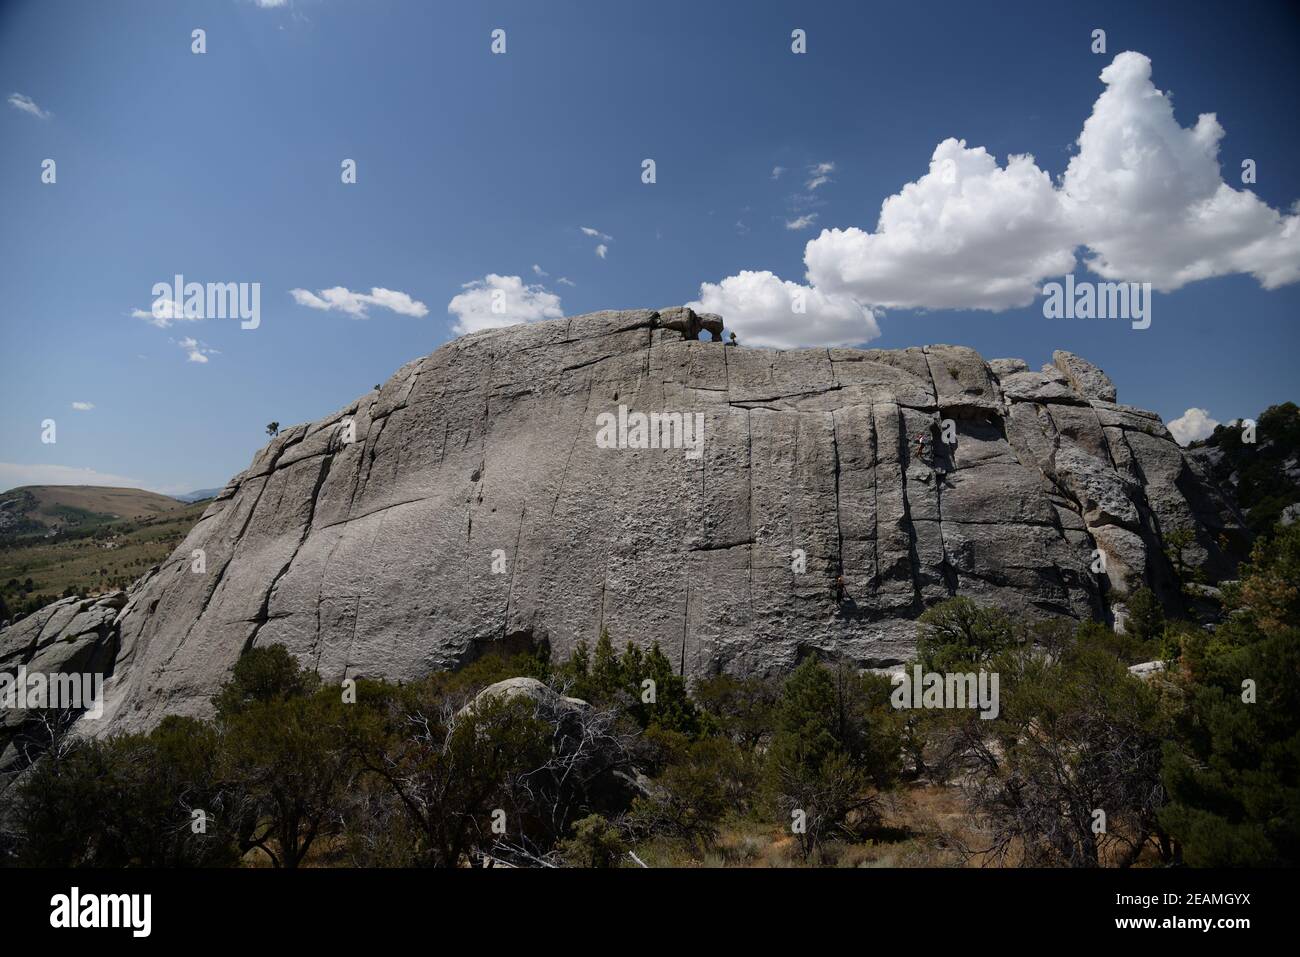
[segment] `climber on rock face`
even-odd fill
[[[931,450],[931,442],[929,434],[923,431],[916,434],[916,451],[917,457],[928,464]]]

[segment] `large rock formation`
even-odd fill
[[[1024,616],[1108,617],[1138,578],[1177,601],[1161,538],[1177,527],[1196,533],[1184,557],[1214,578],[1231,571],[1218,537],[1238,528],[1229,506],[1190,466],[1155,414],[1117,404],[1115,386],[1096,366],[1065,352],[1039,372],[1014,359],[985,360],[968,348],[762,350],[723,345],[720,318],[673,309],[601,313],[468,335],[402,367],[383,387],[323,420],[286,429],[228,484],[173,556],[134,587],[111,627],[115,656],[101,728],[143,729],[168,713],[207,714],[210,696],[246,648],[279,642],[331,680],[362,674],[404,680],[467,662],[494,645],[522,647],[546,640],[556,655],[608,628],[615,641],[657,642],[686,675],[787,670],[813,649],[845,656],[865,667],[885,667],[910,655],[917,617],[927,606],[959,592]],[[596,438],[623,406],[631,429],[639,412],[702,414],[702,448],[605,448]],[[1105,573],[1093,572],[1096,552],[1105,556]]]

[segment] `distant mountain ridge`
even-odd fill
[[[201,489],[178,495],[172,496],[180,501],[189,504],[211,498],[213,498],[220,493],[221,488],[210,488],[206,489]]]

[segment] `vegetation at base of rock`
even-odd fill
[[[973,811],[989,828],[989,844],[981,851],[992,860],[1013,856],[1024,864],[1096,867],[1108,860],[1124,866],[1133,862],[1154,835],[1166,863],[1170,862],[1167,836],[1156,827],[1155,814],[1160,804],[1160,748],[1169,720],[1160,710],[1158,693],[1130,674],[1107,642],[1096,642],[1092,629],[1080,629],[1076,641],[1054,660],[1020,650],[1007,652],[992,663],[1001,676],[1000,712],[992,721],[964,722],[966,790]]]
[[[853,837],[863,825],[878,823],[876,796],[895,782],[902,745],[900,714],[889,706],[890,684],[885,677],[861,674],[841,662],[829,668],[808,657],[784,683],[781,700],[775,711],[774,729],[768,752],[768,785],[784,819],[788,818],[805,859],[834,832]]]
[[[1300,858],[1300,524],[1294,524],[1257,543],[1238,587],[1229,590],[1230,617],[1212,633],[1190,632],[1183,635],[1181,669],[1174,675],[1174,725],[1177,732],[1164,746],[1163,782],[1169,798],[1159,815],[1161,824],[1183,844],[1186,863],[1201,866],[1259,866],[1294,865]]]
[[[332,866],[627,866],[702,863],[723,866],[841,866],[893,862],[1087,867],[1180,864],[1215,866],[1295,865],[1300,851],[1300,524],[1260,539],[1238,582],[1223,589],[1229,616],[1212,631],[1167,617],[1142,591],[1130,596],[1129,630],[1120,635],[1097,623],[1025,625],[962,597],[929,608],[918,623],[917,666],[945,672],[995,672],[1001,681],[997,714],[954,708],[900,710],[891,706],[891,679],[811,654],[786,678],[715,676],[689,690],[658,647],[617,649],[609,632],[556,663],[543,647],[510,656],[488,652],[462,669],[404,685],[368,679],[329,685],[278,645],[247,650],[213,700],[212,720],[169,717],[148,734],[119,734],[99,739],[54,734],[46,754],[4,792],[0,855],[7,864],[76,867]],[[944,796],[957,803],[944,824],[918,810]],[[1165,667],[1136,676],[1126,666],[1155,651]]]
[[[566,866],[586,868],[609,868],[617,866],[629,849],[621,829],[599,814],[592,814],[577,821],[572,825],[573,837],[561,841],[557,847],[559,857]]]
[[[955,666],[987,662],[997,654],[1015,645],[1020,637],[1010,617],[998,609],[979,606],[969,598],[959,596],[928,609],[918,620],[917,659],[927,671],[941,671],[955,670]]]

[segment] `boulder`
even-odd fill
[[[585,700],[564,696],[539,680],[531,677],[515,677],[497,682],[481,690],[472,701],[462,708],[460,714],[472,713],[475,708],[493,700],[526,699],[542,714],[555,718],[571,713],[579,713],[591,707]]]
[[[1162,673],[1166,670],[1165,662],[1157,660],[1133,665],[1128,668],[1129,672],[1139,678],[1146,679]]]

